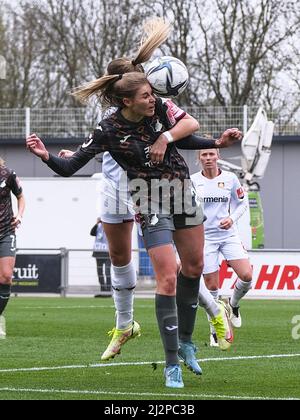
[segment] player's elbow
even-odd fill
[[[196,132],[200,130],[200,125],[196,119],[192,117],[191,123],[193,131],[194,132]]]
[[[197,120],[193,117],[191,115],[187,114],[184,118],[184,120],[188,120],[189,126],[191,133],[193,133],[200,130],[200,125]]]

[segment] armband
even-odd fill
[[[170,143],[174,142],[174,139],[172,135],[169,131],[165,131],[163,134],[167,139],[168,143]]]

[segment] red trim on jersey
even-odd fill
[[[186,115],[186,112],[181,109],[175,104],[170,100],[168,100],[164,103],[167,105],[167,115],[171,125],[174,125],[181,119]]]

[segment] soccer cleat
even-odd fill
[[[182,378],[182,373],[180,365],[170,365],[164,369],[164,373],[166,381],[165,383],[166,387],[173,388],[183,388],[184,384]]]
[[[4,316],[1,315],[0,318],[0,339],[6,339],[6,322]]]
[[[230,319],[233,326],[233,327],[237,328],[241,328],[242,324],[242,321],[240,313],[240,308],[239,306],[235,307],[232,307],[229,300],[230,309],[231,309]]]
[[[219,347],[218,341],[216,333],[211,333],[210,336],[210,347]]]
[[[113,328],[113,330],[108,332],[108,335],[112,338],[110,343],[104,353],[102,354],[101,359],[102,361],[106,361],[114,357],[121,352],[121,348],[128,340],[132,339],[141,335],[141,329],[139,324],[135,320],[132,325],[128,328],[124,330]]]
[[[195,355],[197,351],[196,347],[193,343],[189,342],[180,342],[178,353],[179,358],[183,361],[185,366],[190,370],[197,375],[201,375],[202,374],[202,370],[198,363]]]
[[[224,351],[229,349],[233,341],[234,336],[233,335],[233,330],[231,325],[230,316],[230,309],[228,305],[222,301],[219,300],[218,303],[220,309],[220,313],[214,318],[212,318],[210,322],[215,330],[217,337],[218,342],[220,349]]]

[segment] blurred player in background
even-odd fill
[[[5,162],[0,158],[0,339],[6,339],[6,323],[3,314],[10,298],[13,274],[15,264],[16,252],[16,239],[15,230],[20,226],[25,206],[25,202],[20,183],[16,175],[16,173],[5,166]],[[17,213],[14,217],[12,205],[11,194],[12,193],[17,197]]]
[[[248,205],[244,198],[244,191],[236,175],[230,172],[219,169],[217,163],[220,157],[218,149],[207,149],[198,151],[198,158],[203,170],[191,176],[199,197],[204,204],[204,212],[207,218],[204,224],[205,232],[204,265],[203,273],[206,285],[213,297],[217,300],[219,296],[219,259],[221,255],[225,258],[230,267],[234,270],[238,277],[232,296],[229,301],[231,309],[231,318],[232,325],[236,328],[240,328],[242,323],[239,308],[239,302],[251,288],[252,280],[252,268],[249,261],[247,252],[243,246],[236,227],[235,222],[245,213]],[[211,327],[211,345],[217,345],[217,341],[214,329]]]
[[[96,298],[101,297],[112,297],[111,284],[111,262],[109,254],[108,242],[102,225],[101,219],[97,217],[97,222],[90,231],[90,235],[95,237],[93,248],[93,256],[96,260],[97,274],[100,287],[100,293],[95,295]]]

